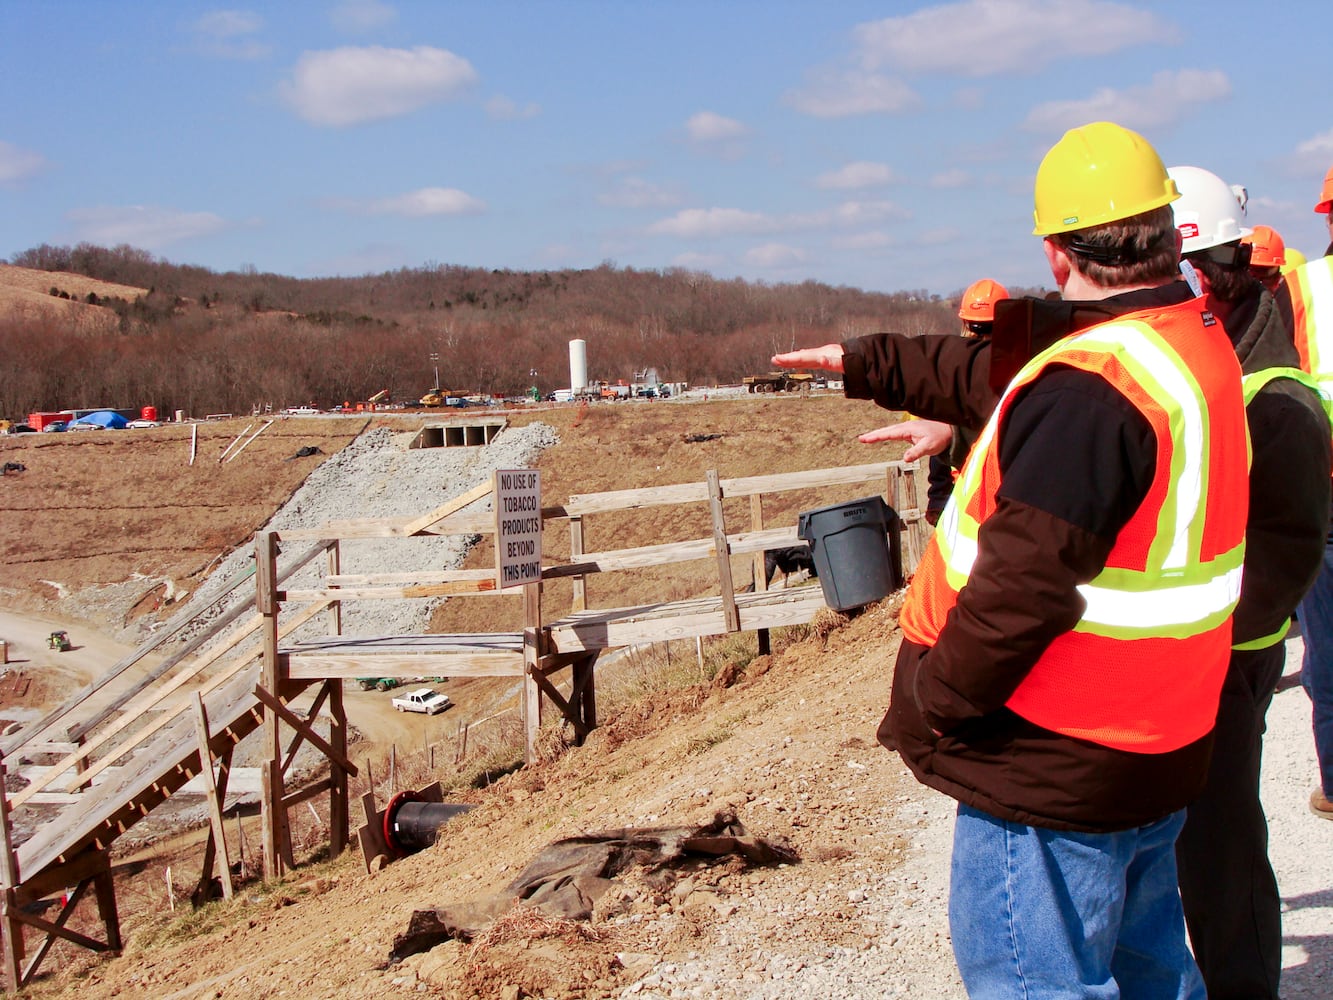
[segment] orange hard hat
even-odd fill
[[[1253,228],[1252,233],[1242,238],[1242,243],[1249,243],[1253,246],[1250,267],[1282,267],[1285,263],[1286,255],[1284,242],[1281,236],[1269,226],[1258,225]]]
[[[1007,289],[999,283],[991,279],[983,278],[971,284],[963,294],[958,314],[960,319],[971,322],[990,322],[994,321],[995,301],[1009,297]]]
[[[1320,194],[1320,199],[1314,208],[1314,212],[1318,214],[1327,214],[1333,206],[1333,167],[1331,167],[1325,176]]]

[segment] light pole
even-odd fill
[[[434,387],[437,392],[440,387],[438,369],[439,356],[438,352],[431,352],[429,358],[434,367]]]

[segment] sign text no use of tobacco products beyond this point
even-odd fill
[[[498,586],[502,588],[534,583],[540,581],[542,554],[541,546],[542,534],[540,474],[536,469],[495,470],[494,481]]]

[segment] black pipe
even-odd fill
[[[435,844],[439,827],[452,818],[472,809],[473,805],[427,802],[406,800],[398,803],[387,818],[385,829],[390,846],[402,855],[416,852]]]

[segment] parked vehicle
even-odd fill
[[[52,433],[67,432],[69,424],[65,421],[58,420],[47,423],[42,428],[42,432]]]
[[[429,714],[435,714],[445,711],[451,704],[448,696],[428,688],[421,688],[392,699],[392,706],[399,711],[408,711]]]
[[[159,422],[155,420],[145,419],[140,418],[127,422],[126,428],[155,428],[160,426]]]
[[[812,373],[782,371],[772,371],[766,374],[745,376],[742,381],[748,392],[771,392],[794,391],[810,388],[815,378]]]

